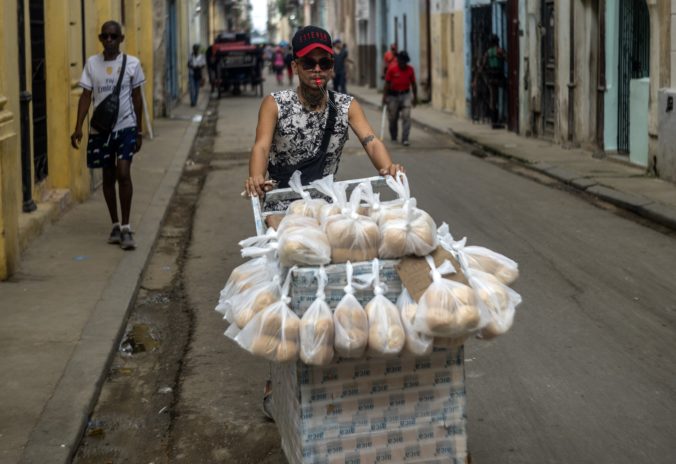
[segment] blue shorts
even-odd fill
[[[116,160],[132,160],[136,144],[136,137],[137,131],[136,127],[130,127],[115,131],[110,134],[94,134],[90,133],[87,146],[87,166],[92,169],[96,168],[115,167]]]

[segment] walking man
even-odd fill
[[[417,104],[417,89],[413,67],[408,64],[410,60],[408,53],[406,51],[402,51],[397,54],[397,65],[390,66],[385,75],[385,85],[383,95],[382,104],[387,106],[390,136],[392,141],[396,143],[398,132],[398,123],[399,117],[401,114],[402,126],[402,137],[401,141],[404,146],[409,146],[409,136],[411,125],[411,108]]]
[[[200,88],[203,83],[203,70],[206,65],[206,61],[204,55],[200,53],[200,45],[198,44],[193,45],[193,50],[188,61],[188,67],[190,71],[190,77],[189,82],[191,106],[195,107],[197,102]]]
[[[347,47],[345,45],[340,39],[336,39],[333,44],[334,48],[334,68],[333,87],[334,91],[345,94],[347,94],[346,85],[347,69],[347,62],[352,62],[348,57]]]
[[[102,168],[103,192],[113,226],[107,243],[118,244],[125,250],[135,249],[135,243],[129,221],[133,191],[133,187],[130,172],[133,155],[140,150],[142,143],[142,106],[141,85],[146,81],[138,58],[120,53],[120,45],[124,38],[120,24],[114,21],[108,21],[102,25],[99,39],[103,47],[103,53],[89,57],[85,65],[79,83],[83,90],[79,100],[77,119],[74,132],[71,136],[71,145],[78,150],[83,134],[82,126],[93,98],[95,108],[110,95],[117,91],[117,83],[121,78],[121,85],[119,89],[119,103],[116,121],[111,131],[107,133],[90,128],[87,149],[87,166],[92,169]],[[118,186],[122,222],[118,216],[116,182]]]

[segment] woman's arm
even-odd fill
[[[264,196],[265,192],[265,177],[267,172],[268,158],[277,122],[278,112],[277,104],[272,96],[268,95],[263,99],[259,111],[255,142],[252,148],[249,163],[249,176],[245,183],[245,190],[252,196]]]
[[[348,122],[353,131],[360,141],[375,168],[377,169],[380,175],[395,175],[397,171],[404,171],[403,166],[393,163],[385,145],[376,137],[365,115],[361,106],[356,99],[353,99],[348,110]]]

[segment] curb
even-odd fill
[[[187,127],[181,143],[149,205],[143,221],[139,226],[137,237],[146,237],[146,240],[137,240],[137,248],[120,261],[89,318],[50,399],[46,404],[28,439],[19,462],[28,464],[67,463],[73,459],[91,412],[97,401],[109,366],[117,349],[117,344],[125,329],[128,315],[137,292],[141,277],[149,258],[163,222],[166,211],[182,172],[199,127],[200,121],[193,121]]]
[[[431,131],[448,135],[455,140],[465,144],[471,145],[480,151],[476,156],[485,157],[486,153],[518,163],[524,167],[543,174],[583,192],[588,193],[602,200],[669,228],[676,230],[676,210],[660,203],[654,202],[648,198],[619,191],[603,185],[577,172],[559,166],[542,163],[533,163],[505,152],[497,148],[483,144],[469,134],[456,131],[450,128],[446,131],[424,122],[412,115],[412,122]],[[359,95],[354,95],[363,104],[379,108],[375,103]]]

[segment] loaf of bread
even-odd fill
[[[334,324],[332,315],[330,309],[327,304],[323,299],[317,298],[304,314],[300,326],[300,357],[302,361],[309,365],[317,365],[319,366],[328,364],[333,359],[334,339]]]
[[[301,199],[295,201],[290,204],[287,210],[287,215],[300,215],[319,219],[321,208],[327,205],[326,201],[322,199]]]
[[[331,260],[331,248],[326,235],[319,227],[307,227],[305,228],[295,227],[285,230],[280,234],[278,246],[278,252],[281,265],[289,267],[295,265],[315,265],[328,264]]]
[[[470,268],[483,271],[493,275],[502,283],[506,285],[512,284],[519,277],[518,265],[516,262],[503,255],[483,247],[473,246],[466,246],[463,250]]]
[[[414,325],[418,305],[409,296],[406,298],[400,298],[400,304],[402,323],[406,334],[405,351],[416,356],[421,356],[426,355],[432,352],[434,339],[415,330]]]
[[[332,262],[336,263],[340,263],[348,261],[361,261],[370,260],[378,256],[378,249],[380,242],[380,232],[378,226],[370,217],[353,214],[341,214],[329,217],[324,226],[328,240],[332,250]]]
[[[346,358],[358,358],[362,356],[366,348],[368,341],[368,322],[366,312],[354,295],[347,293],[341,300],[336,307],[333,315],[335,331],[334,344],[335,350],[339,356]]]
[[[490,339],[507,332],[512,327],[516,307],[521,301],[521,296],[516,292],[505,285],[494,275],[481,271],[473,270],[468,273],[470,285],[472,285],[476,292],[478,302],[484,313],[484,323],[479,333],[480,338],[486,339]]]
[[[381,241],[379,251],[380,258],[394,259],[409,255],[424,256],[430,253],[435,249],[437,244],[436,231],[436,225],[430,215],[424,211],[417,209],[410,213],[406,213],[406,208],[393,208],[382,213],[380,223]]]
[[[240,328],[244,328],[256,314],[275,302],[279,301],[280,297],[279,292],[271,288],[265,288],[260,291],[254,293],[254,295],[245,302],[238,308],[234,308],[234,312],[235,322]]]
[[[369,335],[368,340],[369,352],[375,355],[389,356],[398,354],[403,349],[406,339],[399,311],[395,305],[382,295],[376,295],[365,307],[369,324]]]
[[[432,283],[419,299],[418,315],[415,321],[415,328],[428,335],[438,337],[456,337],[463,336],[477,329],[481,319],[481,315],[473,290],[465,285],[444,279]]]

